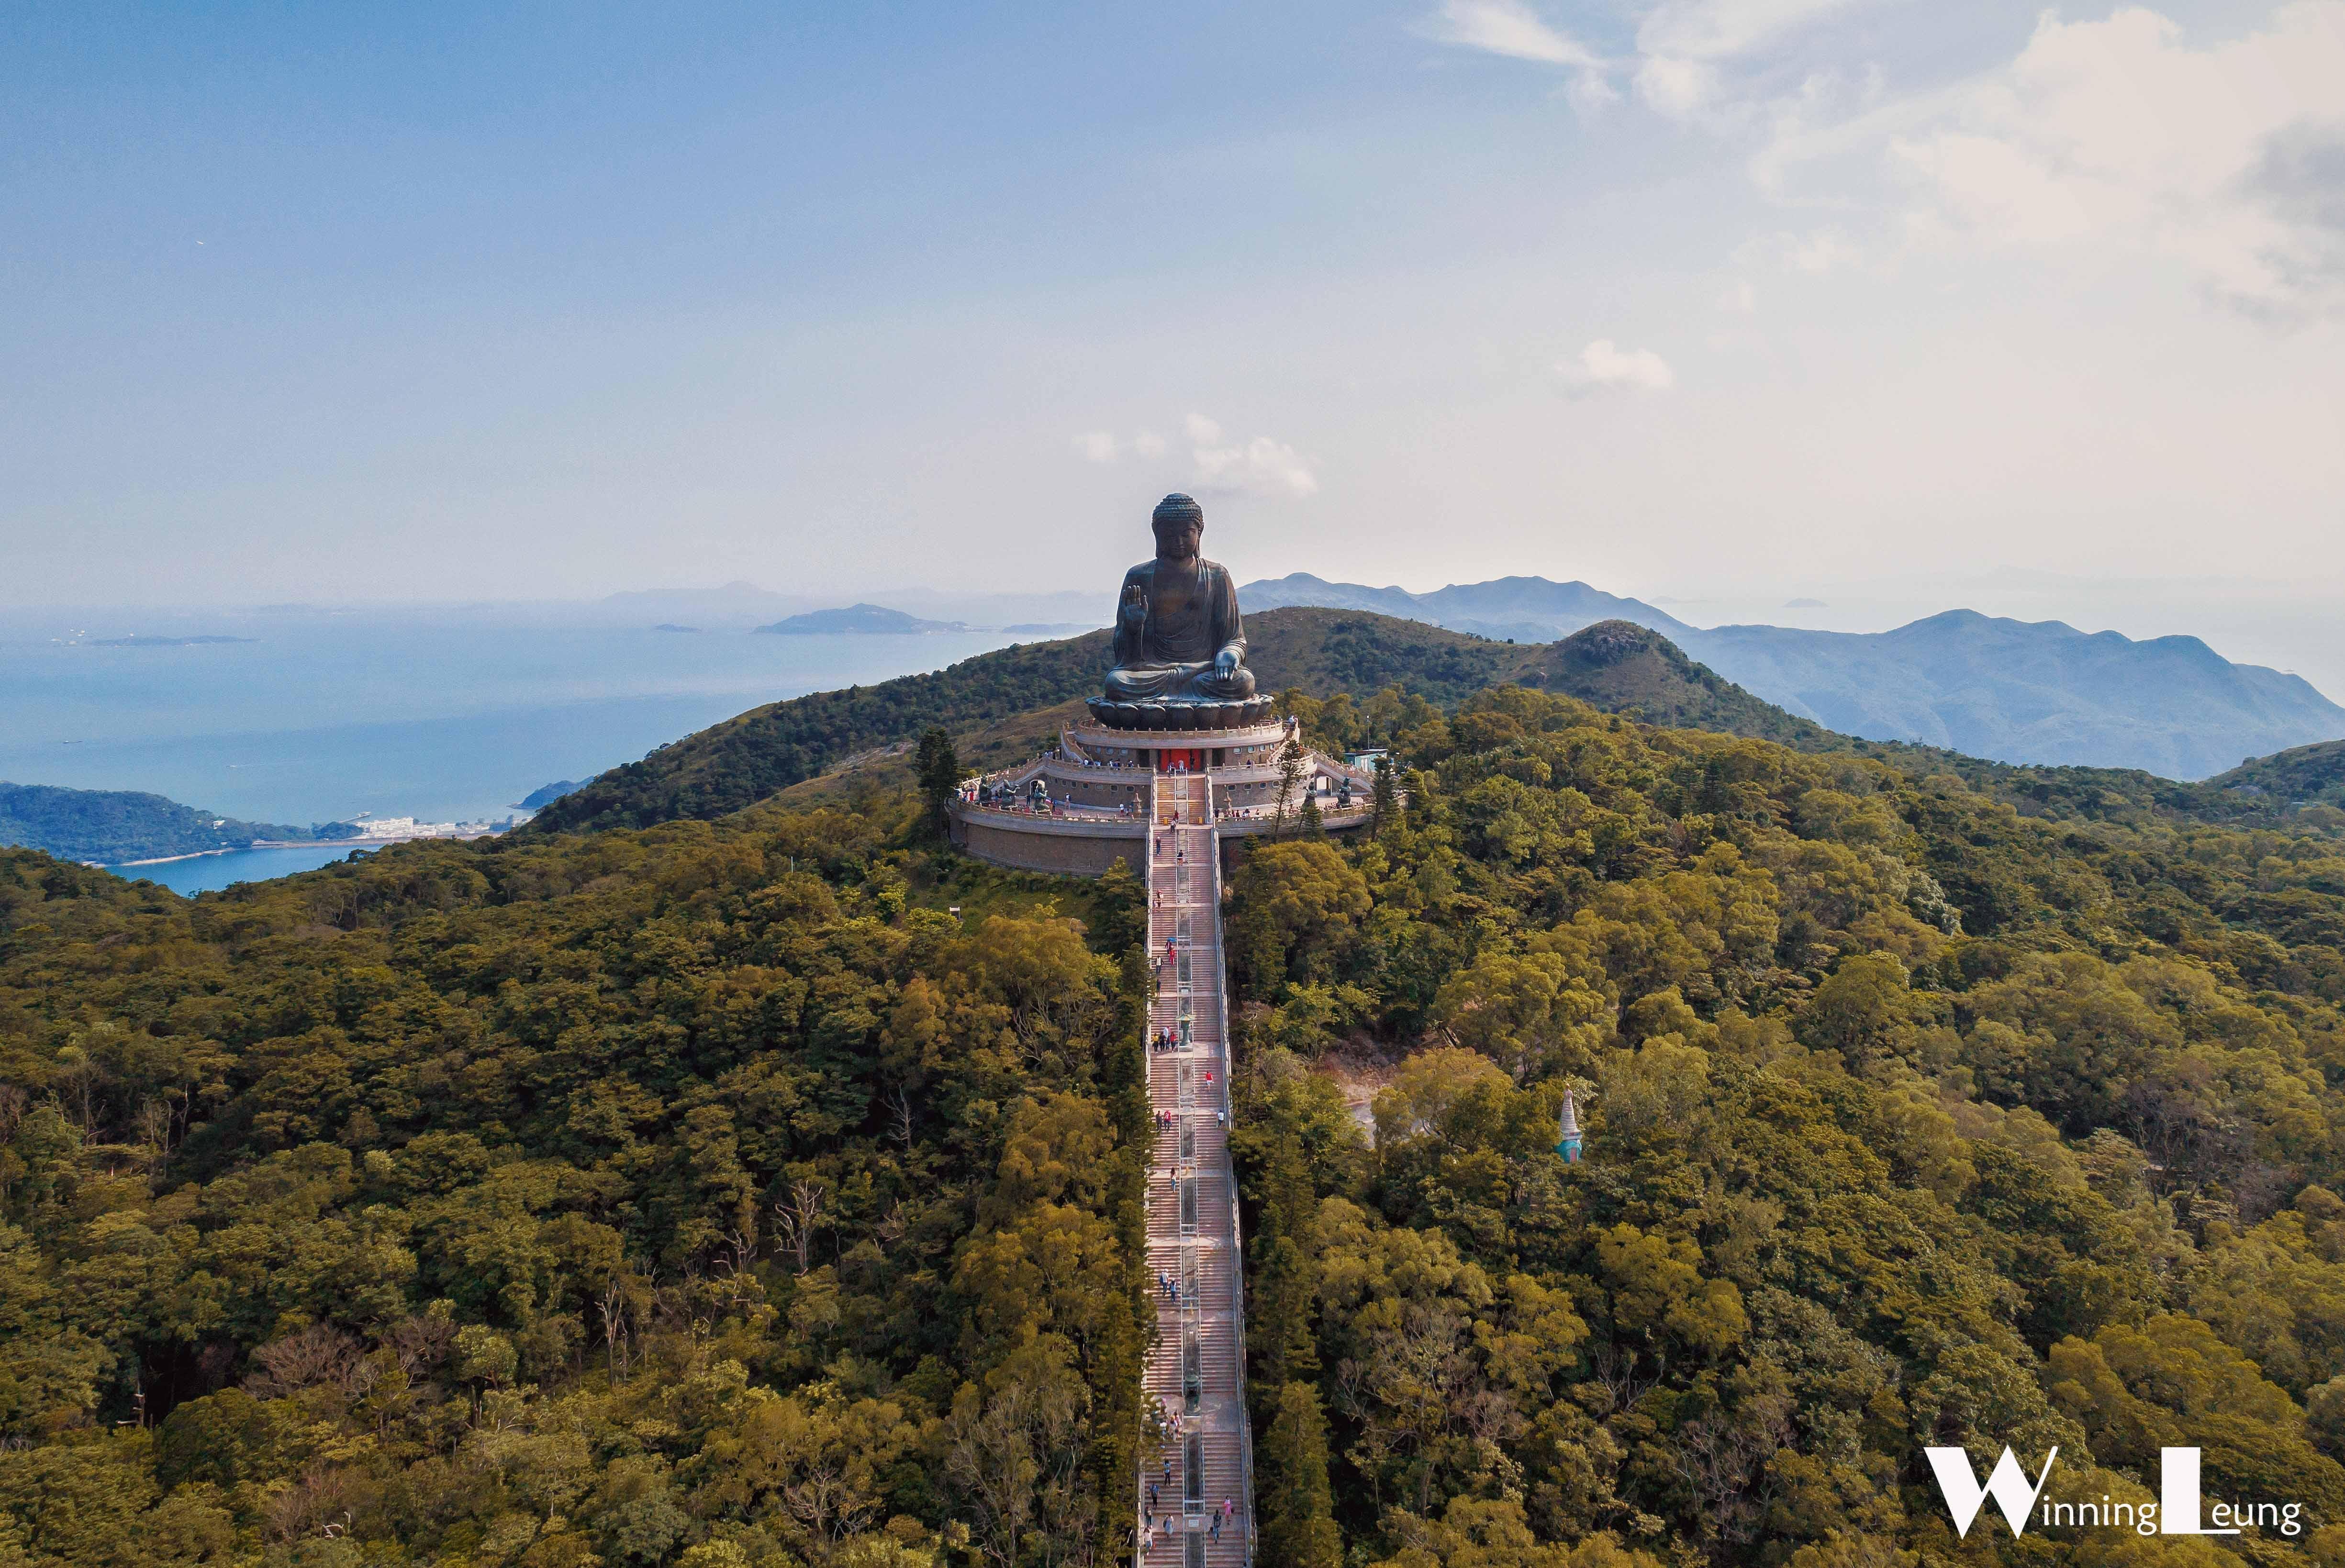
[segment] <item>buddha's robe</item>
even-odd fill
[[[1225,567],[1200,558],[1193,570],[1158,557],[1129,571],[1119,600],[1111,667],[1104,684],[1106,697],[1116,702],[1242,700],[1254,695],[1255,679],[1244,664],[1246,647],[1234,586]],[[1146,601],[1147,615],[1136,626],[1122,612],[1135,585]],[[1224,673],[1215,661],[1224,650],[1234,651],[1237,664]]]

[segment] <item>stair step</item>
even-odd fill
[[[1211,827],[1160,825],[1153,837],[1165,853],[1150,855],[1148,928],[1152,956],[1189,927],[1176,952],[1187,968],[1190,1038],[1185,1050],[1150,1052],[1146,1078],[1152,1108],[1175,1113],[1171,1123],[1152,1128],[1147,1224],[1149,1270],[1182,1278],[1187,1288],[1178,1304],[1160,1290],[1153,1298],[1157,1334],[1142,1379],[1149,1396],[1166,1409],[1177,1409],[1185,1396],[1184,1346],[1193,1340],[1208,1410],[1188,1419],[1198,1445],[1203,1507],[1217,1511],[1223,1498],[1243,1498],[1242,1411],[1234,1404],[1242,1351],[1235,1320],[1243,1262],[1233,1232],[1227,1131],[1213,1114],[1224,1105],[1228,1057],[1220,1029],[1225,973],[1215,907],[1214,839]],[[1244,1568],[1248,1557],[1244,1511],[1214,1542],[1200,1542],[1206,1568]],[[1189,1568],[1188,1544],[1177,1526],[1173,1538],[1152,1541],[1146,1568]],[[1165,985],[1148,1011],[1152,1029],[1177,1029],[1184,996]],[[1180,1509],[1188,1445],[1186,1435],[1168,1445],[1157,1460],[1171,1459],[1174,1479],[1165,1502]],[[1183,1235],[1178,1190],[1166,1173],[1189,1170],[1195,1226]],[[1179,886],[1178,863],[1186,863],[1186,897],[1159,904]],[[1160,781],[1157,804],[1162,806],[1170,792]]]

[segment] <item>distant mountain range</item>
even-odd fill
[[[1422,595],[1394,586],[1380,588],[1331,582],[1300,572],[1277,580],[1259,580],[1240,588],[1241,607],[1246,613],[1289,605],[1361,610],[1430,623],[1497,641],[1551,642],[1604,620],[1626,620],[1678,640],[1697,631],[1648,603],[1606,592],[1581,582],[1557,583],[1540,577],[1507,577],[1477,584],[1452,585]]]
[[[1551,642],[1600,621],[1620,619],[1660,632],[1720,675],[1796,715],[1864,739],[1909,742],[2010,763],[2133,768],[2183,781],[2208,777],[2251,758],[2345,735],[2345,712],[2297,675],[2226,661],[2197,638],[2178,635],[2137,642],[2113,632],[2086,633],[2059,622],[2024,622],[1957,609],[1880,633],[1844,633],[1759,625],[1697,629],[1649,604],[1575,582],[1518,576],[1424,593],[1333,582],[1301,573],[1242,586],[1241,602],[1248,613],[1292,604],[1375,611],[1497,640]]]

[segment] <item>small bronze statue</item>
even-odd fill
[[[1270,703],[1256,696],[1254,676],[1244,665],[1246,644],[1234,586],[1225,567],[1200,557],[1203,508],[1188,495],[1174,493],[1159,502],[1152,520],[1157,544],[1156,557],[1130,570],[1122,586],[1103,698],[1091,703],[1095,717],[1120,727],[1187,729],[1230,727],[1260,721]]]

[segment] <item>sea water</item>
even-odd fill
[[[292,847],[252,849],[190,856],[157,864],[123,865],[107,868],[127,880],[148,879],[186,896],[241,883],[269,880],[312,869],[371,851],[324,845],[300,845]]]
[[[501,819],[533,789],[557,779],[583,780],[746,709],[782,698],[931,670],[1022,639],[1006,632],[801,636],[724,629],[685,633],[602,625],[488,621],[452,613],[384,612],[197,617],[78,612],[43,618],[21,612],[0,620],[0,781],[151,793],[227,816],[299,826],[368,814],[435,821]],[[187,892],[306,867],[348,852],[304,849],[212,856],[126,870]],[[175,646],[103,647],[96,640],[129,635],[235,635],[250,641]]]

